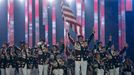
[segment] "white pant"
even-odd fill
[[[27,75],[27,67],[26,64],[24,68],[19,68],[19,75]]]
[[[109,75],[114,75],[114,69],[110,69],[109,71]]]
[[[37,72],[39,72],[38,68],[32,68],[31,73],[31,75],[38,75],[39,73]]]
[[[22,71],[23,75],[27,75],[27,67],[26,64],[24,68],[22,68]]]
[[[97,69],[97,75],[104,75],[104,70],[102,69]]]
[[[27,75],[31,75],[31,69],[27,69]]]
[[[19,75],[23,75],[22,68],[19,68]]]
[[[48,75],[48,64],[44,64],[46,65],[43,65],[44,73],[44,75]]]
[[[12,66],[9,66],[9,68],[6,68],[6,75],[15,75],[15,68],[12,68]]]
[[[119,75],[119,67],[118,67],[116,68],[115,69],[115,75]]]
[[[46,65],[38,65],[39,73],[39,75],[48,75],[48,64],[44,64]]]
[[[63,69],[54,69],[53,72],[54,75],[63,75],[64,73]]]
[[[2,69],[1,67],[1,75],[5,75],[5,69]]]
[[[118,68],[110,69],[109,71],[109,75],[119,75],[119,66]]]
[[[80,75],[80,72],[82,75],[86,75],[87,73],[87,61],[75,61],[75,75]],[[80,70],[81,67],[81,71]]]
[[[130,72],[124,72],[125,75],[132,75],[132,73]]]
[[[10,75],[10,67],[8,68],[6,68],[6,75]]]
[[[38,65],[39,73],[39,75],[43,75],[43,65]]]

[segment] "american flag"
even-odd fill
[[[75,32],[76,35],[79,35],[83,32],[81,30],[82,26],[77,22],[76,18],[73,13],[73,12],[65,0],[62,0],[61,3],[61,8],[62,16],[64,23],[64,43],[66,48],[69,46],[69,40],[67,35],[70,30],[73,30],[71,31]],[[66,49],[63,49],[65,50],[64,53],[66,57],[67,53]]]
[[[77,22],[76,18],[73,13],[73,12],[69,6],[69,4],[66,4],[68,3],[64,0],[62,0],[61,3],[61,8],[62,16],[65,23],[66,21],[68,25],[69,23],[69,27],[67,27],[67,29],[71,27],[72,28],[74,32],[76,32],[77,35],[80,35],[82,33],[81,29],[81,25]]]

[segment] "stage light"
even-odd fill
[[[0,0],[0,4],[2,1],[4,0]]]
[[[49,3],[51,3],[55,0],[48,0]]]
[[[22,3],[24,0],[18,0]]]
[[[65,0],[70,4],[71,4],[73,0]]]

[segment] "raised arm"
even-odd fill
[[[97,52],[97,48],[96,41],[94,38],[94,42],[93,53],[96,53]]]
[[[124,54],[124,53],[127,49],[128,45],[127,42],[124,47],[119,53],[120,55]]]
[[[95,31],[94,30],[88,39],[88,45],[94,37],[94,35]]]
[[[68,32],[68,36],[70,41],[73,45],[75,44],[75,40],[71,37],[69,33]]]
[[[64,43],[60,43],[60,53],[64,53],[65,46]]]
[[[112,36],[110,34],[109,39],[109,40],[106,46],[106,50],[108,50],[112,45]]]

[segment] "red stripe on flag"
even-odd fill
[[[64,5],[62,7],[62,11],[66,11],[72,13],[73,13],[71,9],[68,7]]]
[[[72,13],[65,11],[62,13],[64,17],[65,16],[66,16],[72,19],[76,19]]]

